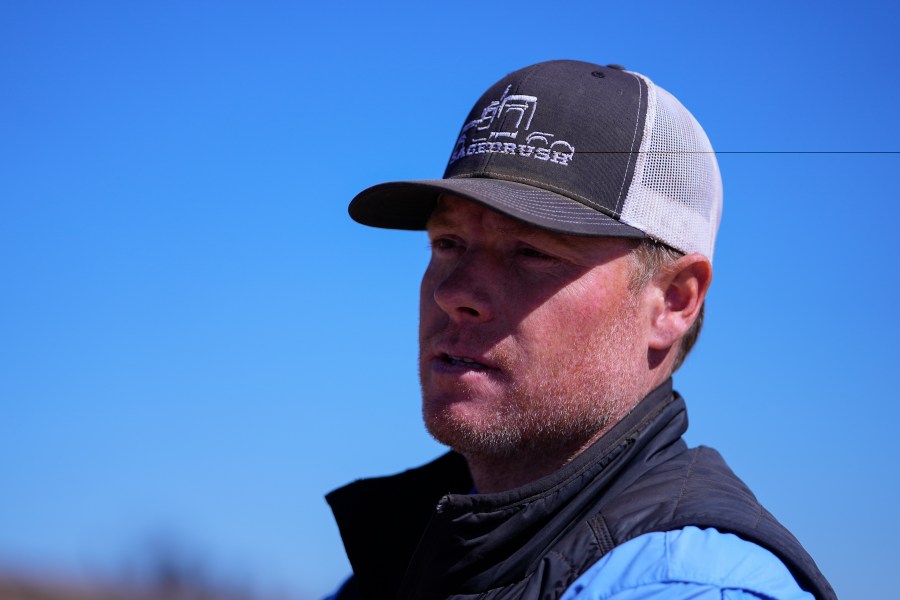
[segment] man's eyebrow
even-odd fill
[[[492,229],[504,234],[521,235],[534,235],[543,236],[544,232],[537,228],[513,221],[509,223]],[[444,211],[435,210],[426,222],[426,228],[439,227],[452,228],[458,224],[455,219]]]
[[[583,246],[584,237],[557,233],[535,226],[529,225],[515,221],[511,221],[507,224],[498,228],[501,233],[512,235],[517,235],[530,238],[547,243],[559,245],[567,248],[576,249]]]

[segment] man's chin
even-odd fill
[[[480,412],[470,399],[454,402],[424,403],[423,408],[423,417],[428,432],[439,442],[464,455],[478,455],[507,456],[515,454],[522,444],[522,432],[515,419],[497,415],[486,415]]]
[[[511,404],[483,403],[471,398],[443,398],[423,398],[423,417],[427,430],[439,442],[470,458],[475,457],[499,459],[517,458],[529,461],[546,455],[563,454],[582,448],[612,421],[612,414],[597,409],[578,412],[544,411]]]

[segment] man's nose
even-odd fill
[[[498,271],[484,254],[466,252],[434,287],[433,297],[439,307],[455,321],[486,321],[493,318],[494,292],[499,275]]]

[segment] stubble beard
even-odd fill
[[[637,376],[640,358],[635,338],[636,304],[627,301],[613,321],[613,326],[590,337],[584,344],[550,360],[530,367],[530,373],[510,388],[509,392],[489,406],[479,406],[478,417],[464,416],[452,405],[433,406],[424,397],[423,414],[427,428],[435,439],[471,459],[494,460],[545,460],[552,456],[573,456],[626,414],[643,395],[643,382]],[[492,357],[502,371],[521,368],[522,362],[501,346]],[[474,391],[460,383],[458,391],[465,401],[472,399]]]

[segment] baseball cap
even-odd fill
[[[490,87],[473,106],[454,145],[442,179],[386,182],[361,191],[348,205],[352,219],[370,226],[399,229],[423,230],[440,194],[449,193],[481,204],[521,221],[552,231],[574,235],[652,238],[685,253],[700,252],[711,261],[722,208],[722,182],[714,151],[702,127],[676,98],[645,76],[616,65],[602,66],[580,61],[558,60],[535,64],[513,72]]]

